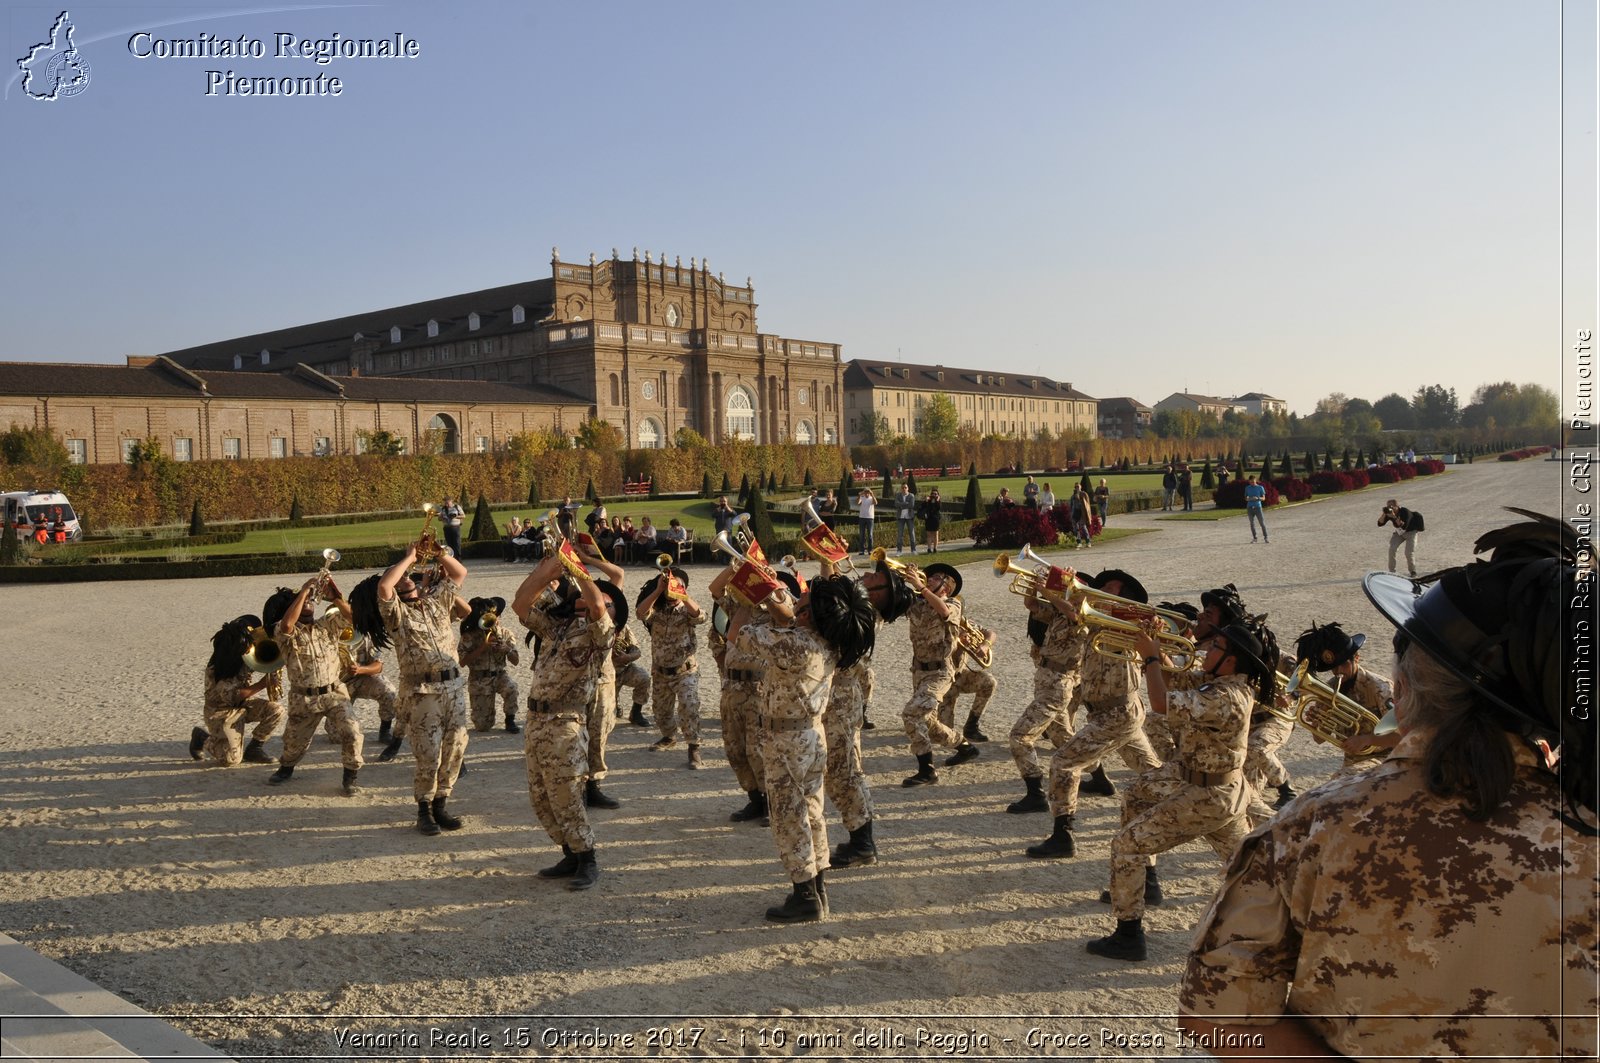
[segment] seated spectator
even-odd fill
[[[690,534],[678,518],[672,518],[669,523],[669,528],[657,539],[661,549],[672,554],[675,562],[681,561],[684,548],[691,538]]]
[[[1010,496],[1008,488],[1001,488],[999,494],[991,505],[991,509],[998,509],[1012,507],[1017,505],[1016,501]]]
[[[506,522],[503,546],[504,561],[511,562],[516,561],[516,546],[514,541],[520,536],[522,527],[520,518],[513,516]]]
[[[613,562],[620,565],[631,563],[637,552],[636,530],[630,517],[613,518],[617,533],[613,545]]]
[[[659,535],[659,530],[653,525],[652,520],[649,516],[644,516],[635,534],[635,542],[639,561],[653,564]]]

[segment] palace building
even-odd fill
[[[915,437],[922,432],[921,413],[935,394],[947,394],[954,402],[960,426],[969,426],[979,433],[1031,438],[1043,430],[1053,434],[1077,430],[1096,435],[1098,401],[1065,383],[1031,373],[1014,373],[855,359],[844,369],[847,444],[864,444],[870,436],[868,417],[875,412],[886,418],[890,433]]]
[[[843,370],[838,343],[790,339],[758,331],[754,286],[729,284],[702,261],[633,255],[566,263],[553,248],[549,277],[167,352],[166,359],[193,372],[281,372],[285,366],[305,366],[332,380],[373,377],[486,382],[576,396],[591,405],[593,414],[619,426],[629,448],[670,447],[679,428],[691,429],[715,444],[738,437],[764,443],[837,444],[842,440]]]

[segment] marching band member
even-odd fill
[[[954,708],[958,697],[964,694],[972,694],[974,699],[962,730],[963,737],[972,742],[985,742],[990,739],[980,729],[979,720],[997,688],[997,681],[988,669],[963,667],[966,651],[959,643],[953,659],[954,674],[950,688],[939,703],[938,718],[945,727],[953,728]],[[986,629],[985,634],[992,644],[997,634],[991,629]]]
[[[610,655],[615,629],[627,621],[627,599],[618,585],[589,578],[565,579],[555,603],[540,608],[543,593],[567,570],[584,571],[570,542],[539,561],[515,592],[512,609],[539,644],[530,684],[524,750],[530,801],[541,826],[563,852],[562,860],[537,872],[541,878],[566,878],[568,890],[587,890],[599,880],[594,836],[587,819],[584,796],[585,780],[590,770],[587,724],[604,658]]]
[[[944,762],[951,767],[977,758],[979,749],[954,729],[944,726],[937,718],[938,707],[953,679],[957,626],[961,618],[961,605],[958,596],[962,583],[959,571],[946,563],[935,563],[921,570],[920,577],[913,577],[913,587],[921,595],[907,612],[912,650],[913,693],[902,713],[902,721],[919,768],[916,773],[902,781],[907,788],[939,782],[932,764],[934,744],[954,749],[954,754]]]
[[[1136,961],[1147,957],[1142,921],[1144,906],[1162,900],[1153,862],[1154,855],[1202,835],[1225,862],[1248,830],[1244,813],[1252,791],[1243,776],[1250,716],[1256,700],[1269,700],[1275,693],[1277,648],[1272,633],[1255,619],[1229,625],[1195,647],[1204,654],[1201,677],[1188,673],[1172,676],[1174,684],[1197,686],[1169,691],[1161,648],[1147,630],[1137,637],[1134,650],[1141,655],[1152,711],[1167,715],[1177,746],[1177,757],[1135,781],[1124,799],[1122,828],[1112,842],[1110,900],[1118,924],[1113,934],[1087,943],[1088,952],[1111,958]]]
[[[1143,728],[1145,708],[1138,685],[1138,672],[1133,662],[1089,651],[1083,658],[1082,679],[1076,696],[1086,712],[1083,722],[1056,750],[1050,764],[1049,802],[1054,818],[1052,835],[1041,843],[1027,848],[1027,855],[1037,858],[1071,857],[1076,851],[1072,834],[1083,772],[1114,752],[1138,775],[1160,766]],[[1094,589],[1147,605],[1149,596],[1137,579],[1120,569],[1106,569],[1085,582]]]
[[[401,712],[414,757],[413,794],[418,807],[417,830],[429,836],[461,828],[462,820],[448,811],[447,803],[461,770],[467,743],[466,681],[459,668],[457,620],[471,607],[457,595],[468,574],[463,564],[425,533],[397,562],[379,576],[362,582],[360,597],[353,602],[357,630],[368,634],[377,648],[386,648],[393,638],[400,672]],[[424,578],[425,587],[411,573],[420,553],[437,563],[437,578]]]
[[[1075,703],[1084,658],[1090,642],[1088,630],[1079,623],[1074,608],[1064,596],[1059,599],[1039,595],[1037,586],[1023,599],[1029,614],[1028,627],[1034,665],[1034,697],[1013,726],[1009,736],[1010,750],[1025,786],[1025,796],[1007,806],[1007,812],[1019,814],[1049,810],[1050,804],[1044,793],[1044,770],[1036,753],[1039,737],[1047,737],[1057,751],[1064,746],[1074,732],[1069,708]],[[1053,565],[1047,578],[1064,588],[1070,585],[1073,572]]]
[[[498,618],[504,614],[505,599],[497,597],[475,597],[469,600],[469,613],[460,626],[459,658],[461,665],[469,670],[468,694],[473,728],[480,733],[489,731],[495,723],[497,696],[503,708],[506,733],[521,733],[515,717],[519,692],[516,680],[507,668],[521,663],[516,647],[498,626]],[[489,622],[493,627],[484,628],[485,616],[491,612],[495,615]]]
[[[771,594],[765,599],[772,622],[751,625],[752,607],[742,604],[729,623],[729,643],[765,661],[759,728],[770,817],[780,856],[793,888],[783,904],[767,909],[766,919],[777,922],[817,922],[829,912],[824,877],[827,847],[822,788],[825,755],[820,723],[835,666],[850,666],[873,646],[876,620],[872,605],[858,584],[838,575],[815,579],[798,599]]]
[[[1271,808],[1280,808],[1296,795],[1287,769],[1277,754],[1293,734],[1294,722],[1258,701],[1252,712],[1244,772],[1247,781],[1255,792],[1251,817],[1253,822],[1270,817],[1264,796],[1268,790],[1276,789],[1278,799]],[[1197,642],[1211,638],[1224,627],[1244,622],[1250,615],[1234,584],[1230,583],[1202,593],[1202,608],[1196,622],[1195,637]],[[1296,662],[1285,653],[1279,653],[1277,663],[1279,672],[1292,673]],[[1287,707],[1288,698],[1275,692],[1274,700],[1281,709]],[[1266,618],[1264,613],[1259,619],[1264,622]]]
[[[610,649],[600,658],[599,669],[586,723],[588,741],[587,760],[589,770],[584,789],[584,802],[587,808],[620,809],[621,802],[603,792],[598,785],[608,771],[605,757],[614,723],[617,688],[617,676],[615,662],[615,631]],[[576,543],[577,553],[587,568],[620,592],[625,580],[625,569],[606,558],[593,537],[579,532]],[[618,630],[625,631],[627,614],[625,608],[617,625]]]
[[[764,673],[764,661],[717,632],[713,626],[712,635],[722,646],[722,658],[719,664],[723,671],[719,707],[725,756],[740,788],[748,797],[747,803],[729,815],[732,822],[758,821],[768,816],[765,774],[757,729],[761,700],[761,683]],[[734,561],[716,574],[708,589],[730,621],[742,604],[728,587],[739,571],[740,562]],[[790,593],[798,597],[800,593],[798,581],[787,573],[775,573]],[[765,624],[771,619],[765,609],[752,611],[746,625]]]
[[[1393,688],[1389,679],[1360,667],[1360,650],[1366,639],[1365,634],[1348,635],[1336,622],[1320,626],[1314,625],[1300,636],[1296,651],[1300,659],[1309,661],[1311,672],[1331,672],[1334,689],[1381,719],[1393,706]],[[1367,771],[1381,764],[1401,738],[1397,731],[1375,736],[1366,724],[1359,732],[1340,743],[1345,761],[1332,778],[1341,778]]]
[[[384,666],[369,637],[358,632],[354,641],[343,653],[341,678],[350,694],[352,709],[356,700],[369,700],[377,703],[380,723],[378,734],[379,740],[387,743],[393,739],[393,726],[397,710],[398,695],[393,685],[382,674]]]
[[[709,620],[687,591],[687,577],[683,569],[673,566],[644,585],[636,601],[639,619],[651,635],[653,714],[662,737],[650,748],[665,751],[676,746],[675,734],[681,734],[688,747],[687,766],[698,770],[702,765],[699,749],[699,713],[698,665],[695,654],[696,628]]]
[[[268,687],[271,678],[265,674],[258,682],[250,683],[252,672],[243,658],[252,645],[250,632],[263,626],[258,618],[246,615],[225,623],[212,637],[212,653],[205,671],[204,726],[193,728],[188,749],[191,758],[198,761],[203,756],[215,764],[231,768],[241,763],[272,763],[272,758],[264,752],[263,745],[284,718],[284,709],[278,701],[256,696]],[[255,724],[249,744],[243,746],[243,732],[246,724]]]
[[[618,720],[622,718],[621,688],[626,687],[631,690],[632,709],[627,718],[634,726],[648,726],[643,714],[644,705],[649,702],[651,695],[651,679],[649,670],[640,663],[643,651],[630,627],[625,626],[618,629],[613,645],[613,666],[615,670],[614,698]]]
[[[1365,578],[1368,597],[1396,630],[1395,694],[1401,741],[1384,764],[1316,787],[1246,838],[1232,860],[1225,883],[1200,922],[1180,988],[1181,1025],[1223,1047],[1251,1034],[1257,1054],[1285,1058],[1593,1058],[1596,1042],[1596,891],[1600,867],[1595,715],[1573,710],[1588,703],[1592,669],[1573,662],[1572,651],[1593,613],[1570,605],[1593,591],[1593,550],[1562,523],[1546,517],[1493,530],[1475,544],[1488,558],[1440,574],[1425,591],[1403,577],[1377,572]],[[1229,1059],[1238,1053],[1214,1046],[1211,1053]]]
[[[330,577],[320,574],[307,580],[298,593],[281,587],[265,602],[262,615],[266,626],[273,631],[285,655],[289,703],[283,750],[277,771],[268,779],[269,786],[287,783],[325,716],[334,717],[336,734],[342,746],[343,775],[342,788],[346,796],[356,793],[356,779],[362,763],[363,736],[351,710],[348,691],[340,679],[340,647],[343,630],[350,624],[351,609]],[[335,606],[322,619],[315,618],[315,606],[308,608],[314,595],[320,595]]]

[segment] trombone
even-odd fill
[[[1294,702],[1296,720],[1320,741],[1340,743],[1361,734],[1374,734],[1382,721],[1376,714],[1310,673],[1308,661],[1302,661],[1286,684],[1285,691]],[[1364,756],[1378,752],[1381,747],[1369,746],[1353,755]]]

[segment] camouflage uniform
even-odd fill
[[[1558,791],[1528,748],[1507,737],[1517,768],[1508,800],[1485,822],[1468,817],[1460,797],[1440,798],[1428,792],[1424,765],[1429,733],[1407,734],[1383,764],[1365,773],[1324,783],[1245,839],[1232,861],[1222,888],[1202,918],[1180,991],[1183,1009],[1231,1023],[1264,1025],[1289,1012],[1301,1016],[1333,1050],[1348,1056],[1397,1058],[1594,1056],[1596,1048],[1597,977],[1595,949],[1600,843],[1557,821]]]
[[[708,622],[705,611],[692,618],[681,603],[669,600],[664,593],[644,623],[651,636],[653,708],[654,719],[664,739],[673,739],[678,731],[688,744],[699,744],[699,720],[698,665],[695,655],[696,627]]]
[[[362,765],[363,736],[352,712],[348,691],[340,679],[341,665],[339,653],[340,637],[349,622],[335,610],[311,624],[296,624],[294,630],[285,632],[282,624],[278,624],[278,638],[287,662],[284,672],[289,704],[280,765],[294,767],[303,756],[324,717],[332,718],[334,735],[341,745],[343,767],[357,771]]]
[[[765,624],[741,628],[734,645],[742,652],[766,661],[758,729],[770,818],[781,861],[792,883],[808,882],[828,867],[829,855],[823,809],[824,742],[819,721],[830,694],[830,677],[837,657],[816,632],[808,628]]]
[[[599,678],[602,660],[610,655],[616,625],[604,612],[593,621],[581,616],[557,621],[542,610],[534,607],[522,622],[541,642],[530,682],[524,744],[524,756],[530,802],[540,823],[552,841],[577,853],[594,849],[594,837],[587,820],[584,798],[585,778],[589,770],[587,719]]]
[[[1145,867],[1153,862],[1153,855],[1203,835],[1222,859],[1227,860],[1247,831],[1244,814],[1251,792],[1242,775],[1254,691],[1248,675],[1222,676],[1193,690],[1169,690],[1167,715],[1178,749],[1177,758],[1138,778],[1130,789],[1123,806],[1122,828],[1111,844],[1111,898],[1117,920],[1141,919],[1144,907]]]
[[[216,680],[209,666],[205,671],[205,699],[203,717],[208,736],[203,748],[204,755],[212,761],[223,766],[231,767],[243,762],[243,731],[247,724],[257,724],[252,732],[252,740],[263,742],[270,738],[285,715],[282,704],[259,696],[244,701],[239,693],[242,687],[250,685],[251,672],[244,668],[236,675]]]
[[[1038,605],[1029,600],[1029,611],[1048,624],[1042,646],[1033,647],[1034,671],[1034,696],[1010,731],[1010,750],[1023,779],[1042,778],[1044,772],[1035,749],[1042,734],[1059,750],[1074,733],[1070,713],[1081,678],[1081,669],[1089,641],[1088,632],[1073,619],[1046,604]]]
[[[955,597],[945,601],[950,616],[941,619],[924,598],[918,597],[906,613],[911,643],[913,693],[902,713],[904,729],[911,743],[911,754],[918,756],[931,753],[935,744],[951,748],[961,745],[964,740],[961,733],[943,724],[937,716],[940,703],[953,681],[953,663],[956,625],[961,615],[961,603]]]
[[[415,761],[413,788],[417,801],[449,797],[460,770],[467,743],[466,681],[458,666],[458,625],[451,616],[459,585],[445,578],[409,606],[397,597],[379,601],[379,611],[395,645],[400,675],[401,701],[400,712]]]
[[[761,756],[757,722],[761,706],[761,685],[766,664],[760,656],[750,654],[740,646],[727,644],[724,638],[724,676],[720,696],[720,711],[724,752],[740,789],[746,792],[765,790],[765,769]],[[754,610],[746,626],[765,625],[771,621],[764,611]]]
[[[875,818],[874,808],[861,754],[861,733],[872,691],[872,665],[870,654],[847,668],[834,671],[830,696],[822,718],[826,747],[826,758],[824,782],[826,794],[840,814],[843,825],[852,833]],[[879,620],[877,626],[880,631],[883,623]]]
[[[647,704],[651,696],[651,679],[649,671],[640,661],[639,645],[630,628],[625,625],[617,632],[613,645],[613,664],[616,674],[614,685],[613,702],[620,705],[620,690],[624,687],[632,688],[632,703],[636,705]]]
[[[1135,664],[1089,651],[1085,655],[1078,698],[1085,708],[1085,720],[1063,744],[1057,747],[1050,766],[1049,799],[1053,816],[1075,815],[1083,769],[1091,769],[1114,752],[1120,753],[1123,762],[1138,775],[1153,769],[1160,765],[1142,726],[1146,710]]]
[[[1339,689],[1341,693],[1370,711],[1381,719],[1389,709],[1393,696],[1391,682],[1386,678],[1358,666],[1353,677],[1343,682]],[[1384,762],[1389,753],[1387,749],[1371,755],[1354,755],[1345,753],[1343,765],[1331,778],[1343,778],[1364,773]]]
[[[344,674],[344,681],[352,702],[361,699],[377,702],[380,722],[393,722],[396,716],[397,696],[395,687],[380,673],[357,675]],[[359,666],[370,665],[379,659],[369,637],[362,635],[348,651],[350,661]]]
[[[506,722],[514,722],[519,695],[518,684],[510,670],[509,656],[515,651],[515,644],[491,640],[488,632],[470,630],[459,636],[459,657],[463,659],[482,646],[488,645],[469,667],[468,693],[472,726],[479,732],[486,732],[494,727],[496,719],[496,698],[500,699]]]
[[[612,635],[605,652],[599,656],[594,690],[591,696],[586,718],[587,744],[587,766],[589,780],[597,782],[604,778],[608,772],[605,757],[610,735],[614,727],[617,686],[617,673],[615,663],[615,649],[616,629],[613,621]]]
[[[974,718],[980,718],[997,687],[997,681],[991,671],[969,667],[962,667],[956,669],[949,689],[941,700],[938,712],[939,721],[947,727],[954,727],[954,709],[958,697],[963,694],[973,694],[974,700],[968,715]]]

